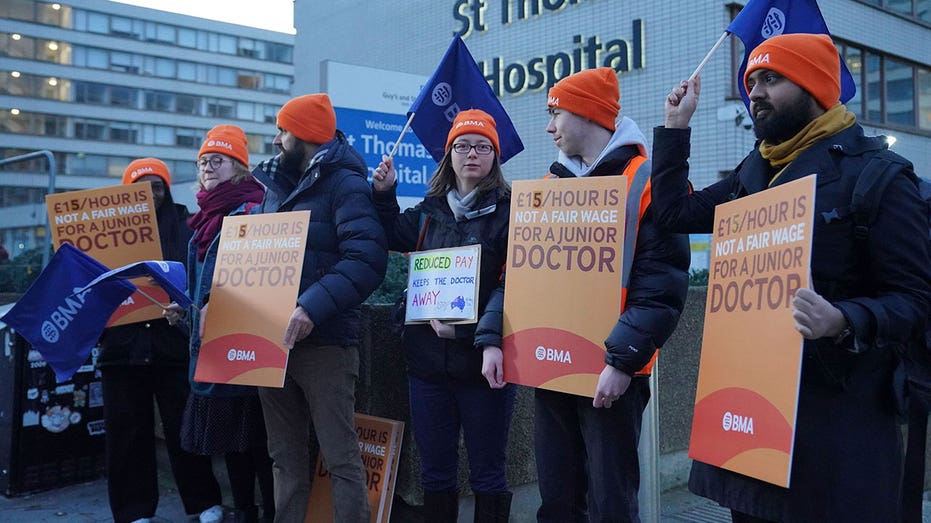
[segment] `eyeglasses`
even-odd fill
[[[201,158],[194,162],[197,168],[203,171],[209,163],[210,167],[215,170],[220,168],[226,159],[219,156],[215,156],[210,158]]]
[[[460,154],[468,154],[473,148],[477,155],[489,155],[494,151],[494,147],[490,144],[485,143],[481,143],[473,145],[462,142],[457,142],[452,145],[453,151]]]

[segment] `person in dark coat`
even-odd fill
[[[500,145],[494,119],[482,110],[472,109],[459,112],[447,137],[446,152],[430,182],[430,188],[422,203],[401,213],[395,194],[396,176],[392,159],[386,157],[373,174],[375,204],[388,238],[389,248],[401,252],[457,247],[477,244],[481,245],[478,304],[479,324],[447,324],[437,320],[404,326],[403,345],[408,369],[413,432],[422,459],[421,476],[426,521],[456,522],[458,513],[457,471],[460,428],[468,453],[470,485],[475,495],[475,522],[507,522],[512,494],[507,489],[505,474],[507,436],[515,394],[514,386],[502,382],[501,313],[484,314],[492,296],[502,307],[501,277],[506,258],[511,193],[499,166]]]
[[[604,365],[591,399],[540,388],[535,390],[535,453],[542,504],[537,513],[538,522],[639,522],[638,494],[640,479],[638,448],[643,414],[650,397],[649,376],[657,349],[665,343],[677,324],[686,299],[690,258],[688,239],[683,235],[669,234],[657,228],[650,203],[649,172],[644,135],[629,117],[619,118],[619,85],[616,72],[608,67],[578,72],[560,81],[549,90],[548,107],[551,118],[546,128],[560,152],[549,170],[556,177],[628,176],[627,215],[628,231],[636,224],[635,234],[624,235],[625,256],[633,250],[633,260],[623,275],[621,312],[616,323],[606,328]]]
[[[333,484],[334,522],[367,523],[370,518],[368,492],[354,422],[355,384],[359,371],[361,304],[383,281],[387,263],[387,243],[372,202],[364,160],[336,127],[335,113],[327,94],[309,94],[292,99],[280,109],[277,120],[279,132],[274,141],[281,153],[256,167],[252,174],[268,188],[260,209],[264,213],[311,210],[297,303],[283,337],[285,345],[291,346],[283,388],[259,388],[269,438],[268,447],[274,463],[276,522],[303,522],[310,491],[311,459],[308,448],[311,421]]]
[[[181,428],[181,445],[185,450],[199,455],[224,457],[235,509],[226,514],[226,523],[257,523],[258,509],[255,502],[256,479],[263,499],[263,520],[272,521],[274,511],[272,463],[267,451],[264,421],[256,387],[248,386],[197,382],[194,378],[201,347],[200,310],[208,301],[218,254],[220,232],[224,217],[245,214],[260,204],[264,196],[264,187],[255,180],[249,171],[247,139],[242,129],[232,125],[218,125],[209,131],[198,153],[198,212],[188,221],[195,234],[188,246],[187,270],[187,288],[194,305],[192,314],[186,318],[183,310],[175,304],[164,312],[170,323],[176,323],[184,317],[190,336],[190,361],[189,374],[191,389]]]
[[[654,129],[653,206],[660,224],[681,232],[711,232],[714,206],[816,173],[817,177],[811,263],[812,288],[798,289],[790,311],[804,340],[794,448],[789,489],[695,461],[688,484],[691,491],[731,509],[733,521],[828,522],[856,521],[897,522],[902,463],[901,443],[893,391],[894,347],[925,328],[931,297],[931,274],[926,242],[915,239],[927,237],[928,216],[914,182],[905,175],[896,177],[884,193],[865,250],[855,238],[851,215],[840,212],[849,204],[855,181],[872,155],[886,146],[884,138],[865,137],[853,114],[840,102],[840,57],[828,35],[794,34],[772,37],[751,52],[744,80],[758,144],[729,177],[691,194],[687,180],[690,139],[689,122],[697,106],[701,79],[683,82],[670,92],[665,103],[665,126]]]
[[[158,406],[170,464],[186,514],[199,514],[202,523],[215,523],[222,519],[221,494],[209,457],[190,454],[181,448],[179,435],[183,412],[190,391],[187,377],[188,355],[188,337],[164,319],[155,319],[105,329],[100,341],[101,353],[98,360],[103,391],[109,502],[115,523],[145,521],[154,516],[159,498],[157,476],[153,398]],[[151,182],[163,260],[186,262],[186,245],[192,234],[187,225],[189,214],[185,206],[174,203],[170,192],[171,176],[166,163],[154,158],[142,158],[130,163],[123,175],[123,184]]]

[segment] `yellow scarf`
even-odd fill
[[[847,110],[846,106],[839,103],[808,124],[793,137],[779,144],[773,144],[764,140],[759,147],[760,155],[774,167],[783,167],[773,176],[768,185],[772,186],[784,170],[786,166],[794,160],[804,151],[813,144],[825,138],[838,133],[852,126],[856,120],[855,115]]]

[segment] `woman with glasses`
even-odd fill
[[[423,202],[401,213],[395,194],[396,178],[393,160],[386,157],[373,173],[374,200],[391,249],[402,252],[447,248],[477,244],[481,246],[478,308],[479,324],[449,324],[434,320],[427,324],[406,325],[401,338],[407,362],[413,434],[422,458],[425,521],[456,522],[458,513],[458,437],[462,429],[469,463],[469,482],[475,497],[475,522],[508,521],[511,497],[505,481],[506,443],[515,390],[503,381],[501,340],[503,289],[500,285],[506,254],[511,191],[499,167],[499,141],[493,117],[476,109],[459,112],[448,135],[445,154],[431,180]]]
[[[181,430],[181,442],[184,449],[196,454],[224,456],[236,510],[227,516],[226,522],[258,522],[258,509],[255,503],[255,486],[257,477],[263,500],[263,520],[271,521],[274,513],[272,466],[268,455],[262,410],[255,387],[197,382],[193,380],[201,345],[202,311],[206,311],[218,250],[220,230],[224,216],[246,214],[263,200],[264,187],[253,178],[248,167],[247,139],[241,128],[231,125],[218,125],[208,132],[195,163],[198,170],[198,212],[188,221],[194,233],[188,247],[188,291],[195,306],[187,324],[191,331],[190,342],[191,365],[189,371],[192,393],[189,398]],[[180,308],[174,307],[165,314],[173,324],[181,319]]]

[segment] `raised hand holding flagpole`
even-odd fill
[[[398,149],[403,138],[405,134],[410,127],[416,113],[411,112],[405,125],[402,129],[398,138],[389,152],[387,159],[393,158],[394,154]]]
[[[747,64],[747,59],[751,51],[768,38],[782,34],[805,33],[830,35],[827,25],[815,0],[749,0],[741,10],[689,78],[691,80],[697,76],[713,54],[730,34],[737,36],[744,44],[745,52],[737,77],[742,80]],[[855,82],[844,61],[841,59],[841,94],[840,99],[843,104],[852,98],[856,92]],[[738,88],[745,105],[749,106],[749,97],[744,88],[742,81],[738,81]]]

